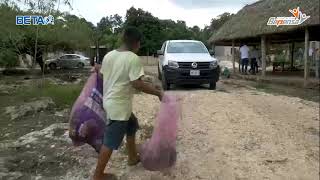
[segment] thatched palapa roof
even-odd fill
[[[319,14],[319,9],[320,4],[319,0],[261,0],[257,2],[246,6],[242,9],[232,18],[228,21],[216,32],[212,36],[209,41],[210,43],[219,44],[229,44],[233,40],[239,41],[252,38],[256,38],[256,40],[262,35],[281,34],[279,35],[291,32],[292,33],[290,37],[285,37],[284,39],[292,37],[292,38],[296,37],[296,33],[300,35],[299,37],[303,39],[304,35],[303,31],[306,26],[313,28],[310,39],[317,38],[320,29]],[[272,26],[266,25],[270,17],[289,17],[293,15],[289,11],[289,9],[293,9],[299,7],[302,12],[311,17],[304,22],[300,25],[280,26]],[[299,33],[294,32],[299,30]]]

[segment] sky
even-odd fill
[[[101,18],[109,15],[118,14],[123,17],[125,16],[127,10],[131,7],[140,8],[151,13],[154,16],[163,19],[182,20],[186,22],[187,26],[191,27],[196,25],[202,28],[206,25],[209,25],[212,18],[214,18],[221,14],[225,12],[236,13],[243,7],[247,4],[250,4],[258,0],[70,0],[73,10],[68,9],[64,6],[60,5],[59,9],[68,11],[72,14],[82,17],[91,22],[95,24],[100,21]]]

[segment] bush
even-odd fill
[[[9,49],[4,49],[0,51],[0,66],[3,67],[8,67],[8,68],[17,66],[18,64],[18,57],[17,55],[13,50]]]

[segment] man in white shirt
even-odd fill
[[[249,49],[247,45],[243,44],[240,45],[240,49],[241,65],[241,71],[243,74],[247,74],[247,69],[249,61]]]

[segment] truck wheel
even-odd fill
[[[57,65],[54,63],[50,63],[49,66],[50,70],[56,70],[57,69]]]
[[[215,90],[216,88],[216,82],[212,82],[211,84],[210,82],[209,89],[211,90]]]
[[[162,81],[162,84],[163,90],[169,90],[170,89],[170,85],[171,84],[167,83],[164,73],[163,72],[161,77]]]
[[[159,66],[158,64],[158,79],[161,80],[162,80],[162,77]]]

